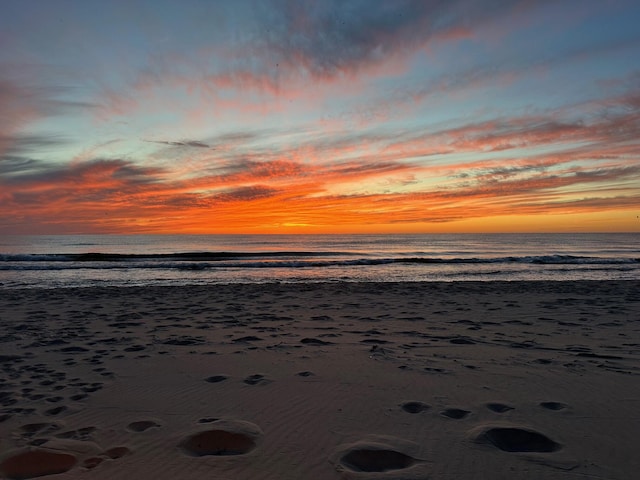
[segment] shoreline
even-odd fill
[[[0,290],[1,349],[0,472],[9,478],[35,474],[24,470],[39,465],[38,475],[59,473],[55,478],[137,478],[332,479],[534,479],[631,478],[640,467],[634,447],[640,422],[637,418],[640,400],[640,280],[598,281],[556,281],[223,284],[200,286],[105,287]]]
[[[458,287],[456,286],[480,287],[484,286],[515,287],[525,284],[530,284],[542,287],[541,291],[548,285],[559,286],[565,284],[568,290],[581,285],[589,288],[612,284],[635,284],[640,285],[640,279],[612,279],[608,280],[590,279],[580,279],[570,280],[564,279],[554,280],[540,279],[530,280],[515,279],[511,280],[400,280],[378,281],[344,280],[330,280],[258,281],[237,282],[233,281],[207,284],[179,284],[163,285],[159,284],[141,285],[108,285],[37,287],[4,287],[0,284],[0,292],[55,291],[122,290],[136,289],[140,290],[155,289],[173,289],[177,290],[190,289],[242,288],[255,288],[260,289],[278,287],[314,286],[320,288],[336,286],[355,286],[360,285],[375,288],[387,286],[433,286],[437,288],[443,286]]]

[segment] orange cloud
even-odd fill
[[[637,158],[640,121],[634,92],[610,99],[607,111],[593,113],[586,121],[564,121],[553,114],[489,120],[428,132],[419,129],[399,133],[389,130],[304,132],[285,141],[278,130],[238,131],[205,139],[152,139],[159,147],[151,156],[162,161],[162,167],[146,167],[133,160],[78,157],[66,165],[48,163],[28,158],[5,159],[0,165],[0,231],[9,232],[29,231],[35,224],[48,231],[131,232],[220,232],[243,231],[265,232],[294,228],[303,231],[333,231],[399,228],[404,230],[504,216],[570,215],[636,209],[640,195],[640,165]]]
[[[387,177],[390,172],[412,171],[416,176],[429,175],[429,167],[408,166],[401,163],[338,162],[319,165],[306,165],[295,161],[252,162],[231,166],[229,172],[177,181],[166,170],[141,168],[124,161],[92,161],[60,169],[48,168],[37,174],[23,174],[2,185],[2,202],[7,212],[13,207],[16,214],[7,216],[3,228],[10,226],[17,228],[29,222],[52,225],[65,225],[68,230],[114,232],[128,231],[169,232],[272,231],[288,224],[324,231],[351,227],[355,230],[371,225],[403,225],[452,222],[473,218],[505,215],[537,215],[594,211],[609,208],[631,208],[640,196],[637,190],[624,182],[633,182],[640,177],[640,166],[594,169],[566,168],[553,173],[539,172],[526,176],[527,168],[517,174],[499,171],[481,173],[470,180],[451,177],[449,182],[428,191],[337,195],[328,193],[337,182],[355,183],[377,177]],[[567,194],[566,187],[580,187]]]

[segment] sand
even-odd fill
[[[640,419],[640,281],[621,282],[544,282],[226,285],[205,287],[104,288],[0,291],[0,474],[1,478],[110,479],[442,479],[537,479],[633,479],[640,470],[638,450]]]

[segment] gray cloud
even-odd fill
[[[5,156],[20,156],[35,151],[42,151],[42,149],[63,145],[67,143],[66,139],[59,135],[25,135],[21,134],[7,135],[0,134],[0,163],[5,162]]]
[[[57,164],[31,159],[12,157],[1,163],[10,174],[0,178],[0,185],[11,186],[34,186],[41,183],[52,189],[61,188],[66,188],[71,184],[83,189],[94,189],[91,179],[100,178],[110,178],[116,180],[120,185],[118,186],[148,184],[156,181],[163,169],[138,166],[128,161],[116,159],[97,159],[86,162],[71,164]]]
[[[11,175],[15,174],[20,175],[31,171],[40,169],[42,165],[39,161],[30,158],[17,156],[6,156],[0,159],[0,175]]]
[[[215,199],[220,202],[248,201],[271,197],[277,194],[279,190],[262,185],[253,185],[251,186],[241,187],[225,191],[225,192],[216,194]]]
[[[145,140],[145,142],[154,143],[172,146],[177,147],[184,147],[207,148],[211,148],[211,146],[205,143],[198,141],[192,140],[172,141],[150,140]]]
[[[42,86],[34,82],[31,77],[37,76],[37,69],[29,67],[28,72],[20,72],[20,66],[0,64],[0,131],[0,163],[7,156],[20,156],[35,150],[39,151],[67,143],[67,139],[60,135],[52,133],[33,134],[29,135],[22,133],[26,126],[35,121],[45,118],[85,109],[92,108],[93,105],[85,102],[64,100],[60,97],[71,92],[71,88],[56,86]]]
[[[230,49],[220,59],[218,51],[207,46],[188,52],[180,52],[177,62],[178,52],[168,52],[154,56],[144,71],[138,72],[136,84],[144,85],[170,82],[169,78],[178,79],[190,89],[197,83],[205,95],[215,97],[220,90],[268,89],[278,91],[293,83],[309,80],[331,80],[344,76],[350,76],[370,67],[383,64],[396,57],[408,55],[425,46],[433,39],[455,35],[471,30],[499,16],[507,15],[515,8],[529,8],[533,3],[525,0],[399,0],[272,0],[251,2],[243,4],[251,13],[252,21],[244,23],[241,31],[231,28],[227,34],[233,38]],[[133,102],[134,97],[119,92]]]
[[[490,19],[499,14],[505,14],[512,8],[526,3],[519,0],[492,0],[480,2],[471,0],[438,0],[434,1],[410,0],[381,1],[377,0],[327,0],[320,2],[309,0],[304,1],[274,0],[265,15],[268,22],[268,29],[262,36],[261,40],[272,58],[282,64],[305,69],[312,77],[331,77],[359,69],[369,64],[379,63],[400,52],[411,51],[422,46],[434,36],[450,34],[459,30],[471,28]]]

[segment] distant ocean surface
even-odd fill
[[[640,233],[618,233],[614,234],[531,234],[341,235],[66,235],[44,236],[0,236],[0,289],[102,286],[178,285],[200,285],[224,283],[305,282],[491,281],[528,280],[607,280],[640,279]]]

